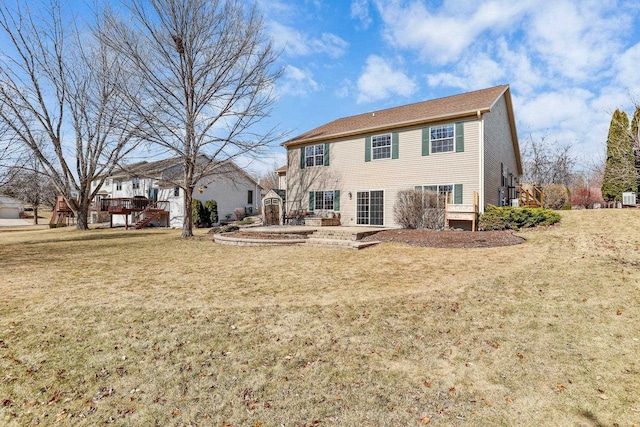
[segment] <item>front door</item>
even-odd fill
[[[367,191],[357,192],[357,225],[383,225],[384,221],[384,192],[380,190],[376,191]]]

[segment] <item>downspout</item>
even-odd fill
[[[484,124],[483,114],[478,109],[477,114],[477,118],[479,122],[479,190],[479,212],[480,214],[484,213],[485,199],[485,181],[484,177],[485,171],[485,164],[484,160],[485,156]]]

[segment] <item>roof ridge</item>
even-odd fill
[[[503,85],[498,85],[487,88],[479,89],[471,91],[449,95],[436,98],[413,102],[408,104],[399,105],[382,109],[371,111],[366,112],[343,117],[336,119],[329,123],[340,120],[349,119],[355,117],[372,114],[373,113],[379,113],[400,108],[415,106],[421,104],[431,102],[435,102],[451,98],[469,95],[480,92],[488,91],[502,87],[506,88],[510,85],[506,84],[501,84]]]

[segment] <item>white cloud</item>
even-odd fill
[[[545,62],[548,69],[557,75],[580,81],[593,79],[600,72],[608,68],[612,59],[619,51],[624,31],[629,28],[629,19],[609,5],[599,1],[579,2],[558,0],[532,11],[530,21],[525,28],[528,47]]]
[[[621,86],[629,88],[632,91],[640,91],[640,74],[639,70],[640,64],[640,44],[639,42],[622,53],[614,62],[615,79]]]
[[[284,73],[281,79],[281,83],[278,88],[277,93],[281,96],[285,95],[304,96],[311,92],[317,91],[319,87],[318,83],[313,79],[313,75],[310,71],[301,69],[291,65],[287,65],[285,68]]]
[[[353,0],[351,4],[351,18],[359,20],[363,29],[367,29],[372,23],[372,19],[369,13],[369,0]]]
[[[313,38],[295,29],[273,21],[267,24],[275,47],[283,50],[288,56],[305,56],[315,54],[327,54],[333,58],[337,58],[343,55],[350,44],[336,35],[329,33],[324,33],[318,38]]]
[[[516,2],[505,0],[488,1],[478,7],[470,7],[468,2],[450,2],[438,11],[431,12],[422,1],[414,1],[407,2],[376,0],[376,5],[385,24],[384,34],[386,39],[394,46],[418,52],[422,59],[439,64],[446,64],[460,58],[465,49],[475,42],[480,34],[489,30],[495,31],[513,25],[514,21],[531,6],[532,0]]]
[[[503,66],[485,54],[479,54],[481,55],[471,56],[461,62],[457,68],[455,73],[439,73],[428,76],[427,81],[430,86],[444,86],[455,87],[467,90],[476,90],[481,88],[493,86],[504,82],[506,73]]]
[[[367,59],[363,74],[359,78],[357,84],[359,92],[357,99],[358,103],[370,102],[387,98],[392,95],[410,96],[417,90],[417,86],[413,80],[406,75],[403,71],[393,69],[388,60],[376,55],[370,55]]]

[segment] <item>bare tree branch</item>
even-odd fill
[[[273,128],[263,128],[263,120],[269,116],[275,99],[272,92],[276,80],[282,73],[274,67],[277,56],[265,35],[263,21],[255,6],[248,7],[245,2],[234,0],[132,0],[129,5],[130,18],[126,23],[112,15],[105,26],[100,29],[100,38],[122,57],[128,69],[132,70],[134,80],[140,83],[140,91],[129,97],[130,111],[148,127],[150,133],[146,136],[151,145],[180,159],[182,163],[182,177],[176,184],[185,190],[184,206],[185,218],[182,237],[192,236],[191,201],[193,190],[198,182],[224,170],[220,166],[241,156],[253,156],[283,136]]]
[[[0,122],[8,127],[9,139],[29,150],[39,164],[41,173],[49,177],[59,192],[64,196],[76,215],[78,229],[88,229],[88,212],[91,200],[100,186],[91,191],[91,181],[103,180],[144,135],[140,127],[133,123],[123,101],[121,89],[132,85],[117,58],[110,54],[100,40],[87,38],[87,32],[79,29],[71,22],[63,22],[59,0],[51,0],[44,16],[37,16],[27,7],[18,2],[13,5],[0,3],[0,28],[11,42],[7,48],[0,50]]]

